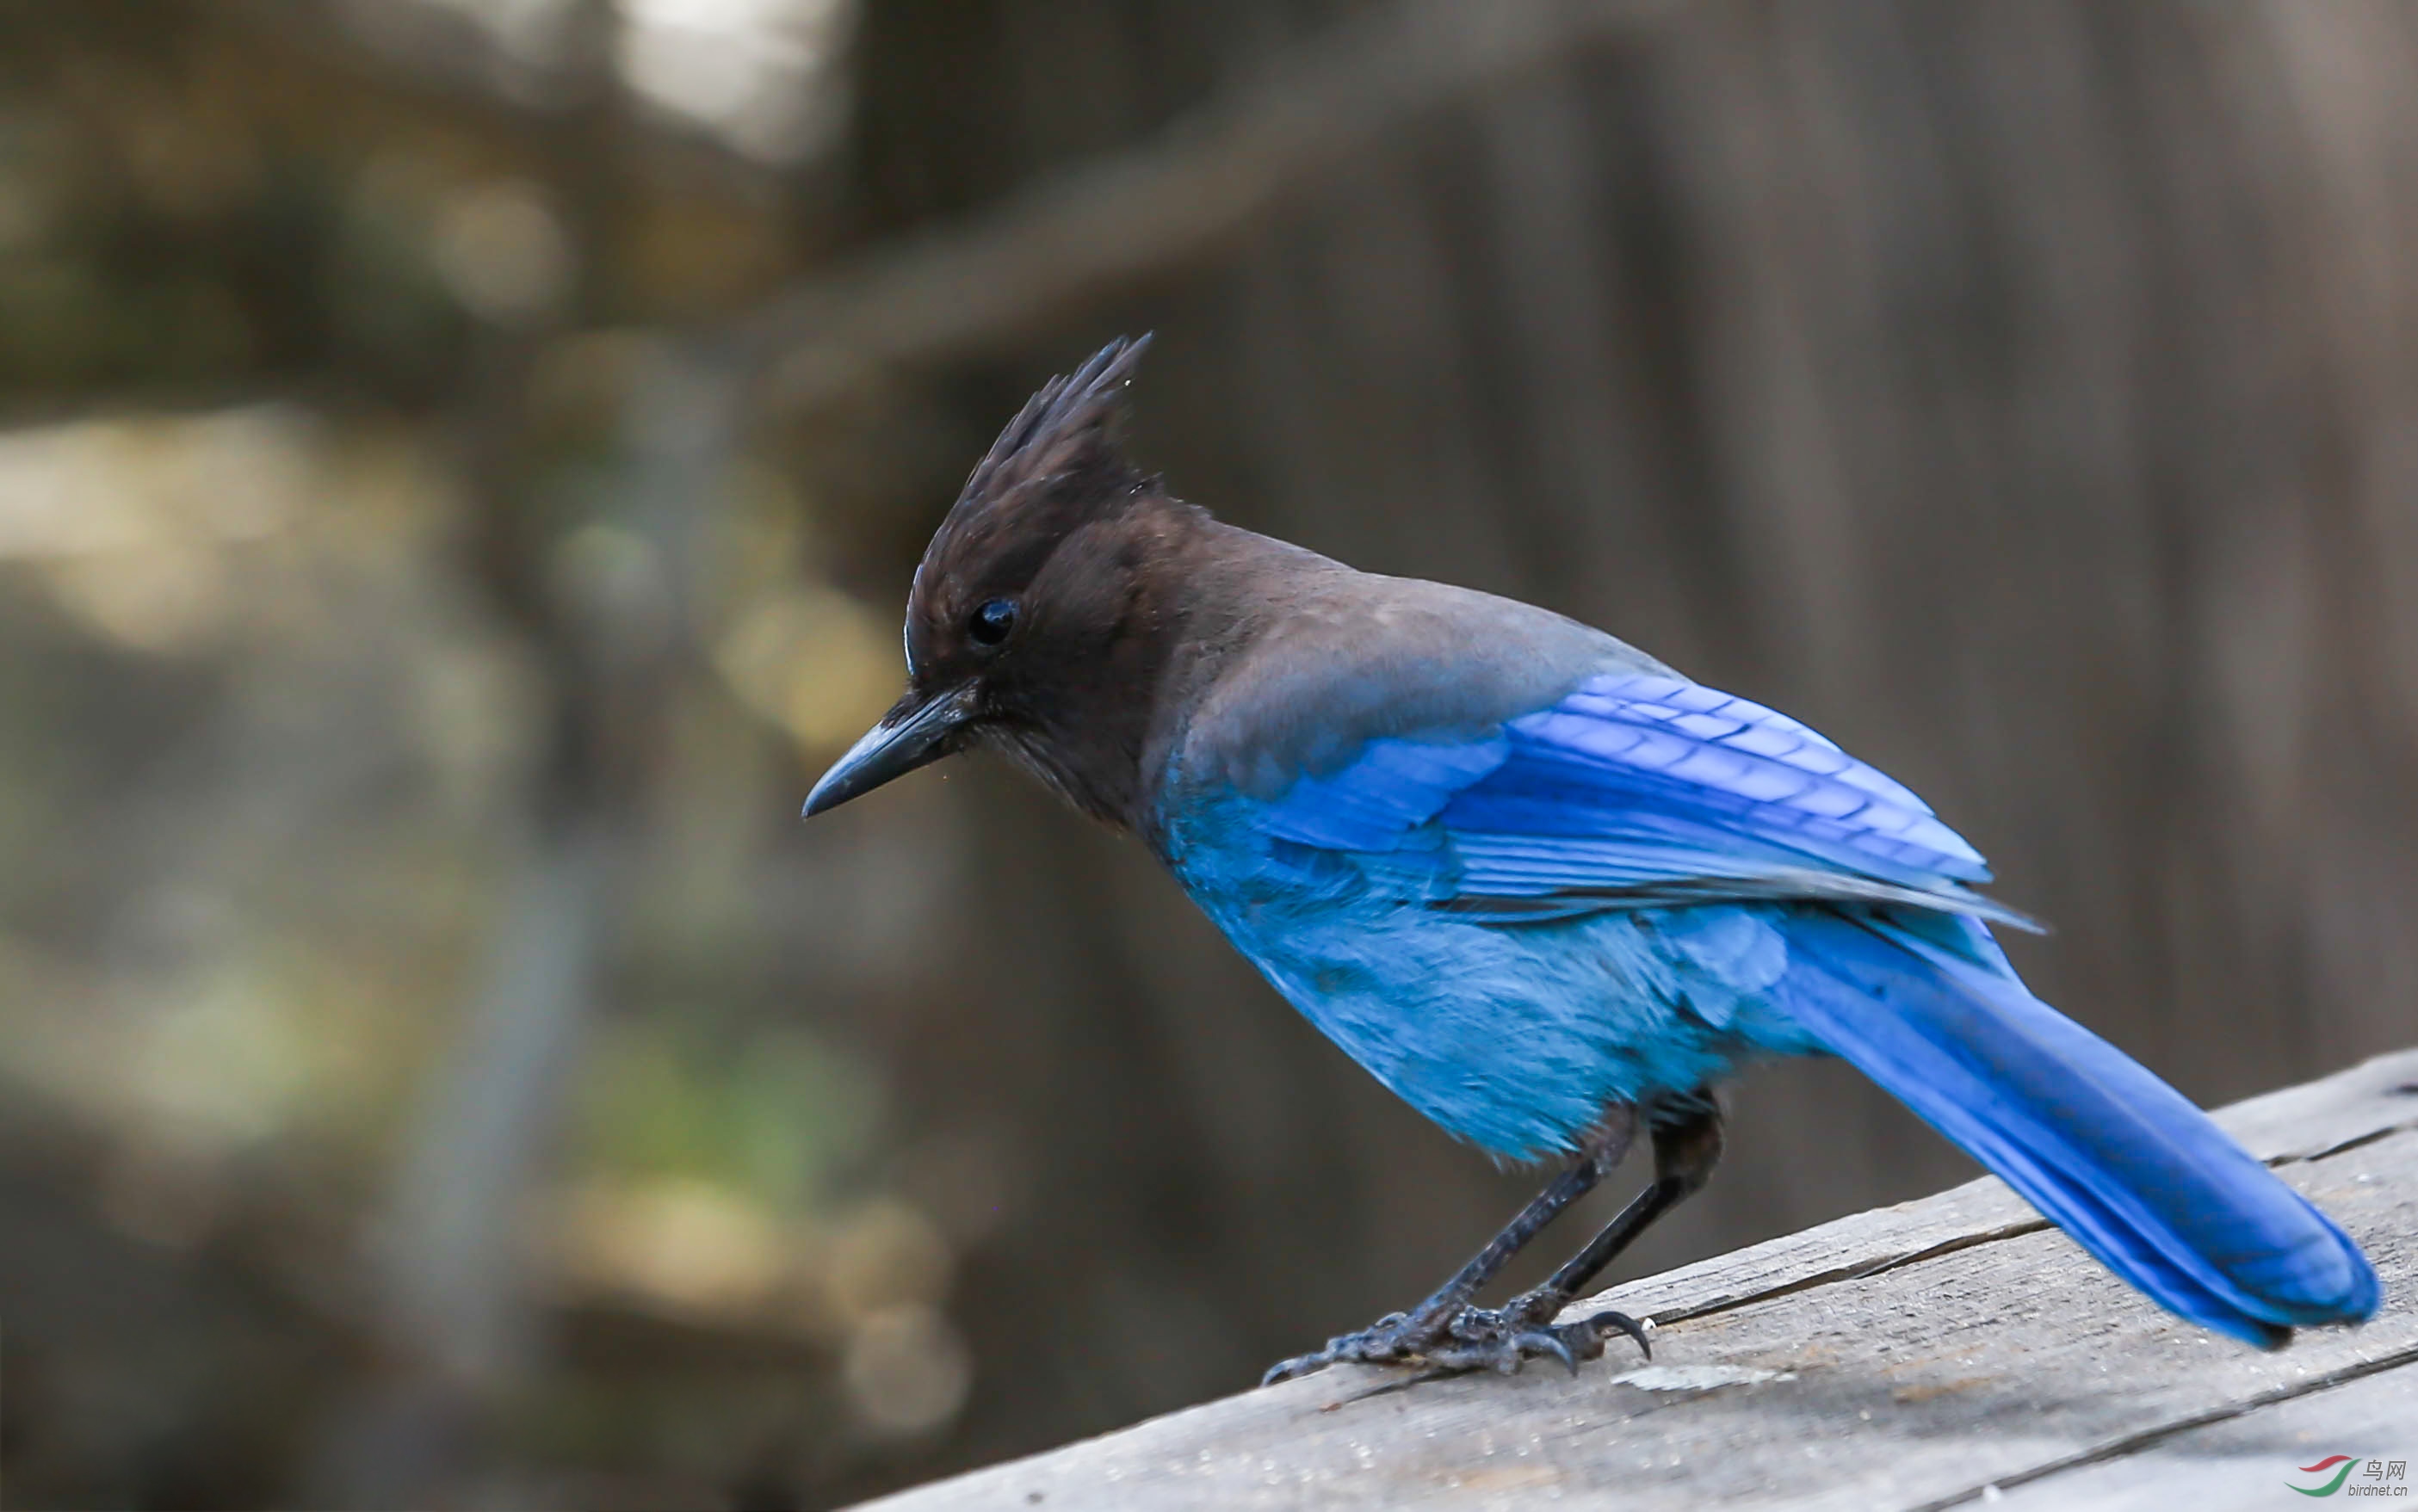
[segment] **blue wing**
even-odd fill
[[[1622,672],[1597,676],[1550,708],[1512,719],[1483,739],[1438,741],[1405,738],[1374,739],[1339,771],[1304,777],[1258,815],[1258,827],[1272,839],[1323,849],[1417,858],[1446,875],[1438,906],[1522,922],[1612,909],[1784,897],[1904,903],[2029,925],[2025,918],[1968,890],[1990,878],[1982,857],[1909,790],[1799,723],[1753,703],[1662,674]]]

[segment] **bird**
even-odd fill
[[[906,693],[810,789],[809,818],[954,752],[997,752],[1084,813],[1146,844],[1202,911],[1299,1013],[1417,1112],[1500,1161],[1548,1166],[1552,1179],[1493,1240],[1424,1301],[1269,1368],[1269,1383],[1343,1363],[1508,1372],[1548,1357],[1573,1370],[1622,1336],[1651,1355],[1648,1325],[1614,1309],[1562,1321],[1591,1282],[1653,1222],[1706,1185],[1723,1152],[1723,1089],[1753,1064],[1796,1055],[1843,1058],[2004,1181],[2121,1279],[2181,1318],[2267,1350],[2301,1327],[2364,1321],[2380,1305],[2379,1277],[2354,1241],[2155,1075],[2027,989],[1992,932],[2032,922],[1984,893],[1984,859],[1911,790],[1789,716],[1696,682],[1606,633],[1544,609],[1462,587],[1370,573],[1219,520],[1130,462],[1122,436],[1141,339],[1118,339],[1033,395],[974,468],[916,569],[905,610]],[[1546,1282],[1493,1308],[1477,1299],[1515,1253],[1613,1171],[1641,1138],[1652,1155],[1651,1182]]]

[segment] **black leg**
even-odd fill
[[[1603,1332],[1616,1328],[1645,1343],[1641,1327],[1619,1314],[1604,1314],[1584,1323],[1554,1329],[1549,1317],[1541,1322],[1471,1306],[1476,1293],[1563,1210],[1586,1194],[1619,1164],[1634,1136],[1635,1110],[1624,1105],[1608,1111],[1575,1162],[1561,1172],[1489,1244],[1439,1290],[1408,1313],[1390,1314],[1368,1329],[1332,1339],[1323,1351],[1281,1362],[1264,1375],[1263,1385],[1307,1374],[1339,1361],[1390,1364],[1417,1358],[1450,1369],[1484,1365],[1510,1371],[1531,1354],[1552,1354],[1575,1370],[1577,1359],[1600,1353]]]
[[[1549,1324],[1615,1258],[1652,1224],[1707,1183],[1723,1152],[1722,1123],[1718,1105],[1708,1092],[1696,1093],[1683,1103],[1658,1107],[1648,1118],[1656,1166],[1656,1181],[1630,1203],[1605,1229],[1540,1287],[1516,1300],[1504,1311],[1532,1325]]]
[[[1460,1312],[1492,1278],[1562,1211],[1593,1189],[1615,1162],[1584,1157],[1560,1173],[1446,1283],[1407,1315],[1415,1328],[1447,1321]]]

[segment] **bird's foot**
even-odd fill
[[[1419,1317],[1391,1313],[1368,1328],[1331,1339],[1323,1350],[1278,1363],[1263,1375],[1263,1386],[1304,1376],[1339,1362],[1383,1365],[1411,1364],[1448,1372],[1490,1368],[1507,1375],[1516,1373],[1529,1357],[1552,1357],[1575,1375],[1580,1362],[1600,1357],[1612,1335],[1626,1335],[1651,1359],[1648,1325],[1621,1312],[1606,1310],[1571,1323],[1553,1323],[1560,1303],[1530,1293],[1497,1310],[1465,1306],[1455,1312]]]

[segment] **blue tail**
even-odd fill
[[[1886,910],[1859,916],[1812,909],[1790,916],[1789,1012],[1804,1029],[1997,1173],[2120,1276],[2180,1316],[2266,1348],[2281,1347],[2296,1325],[2361,1321],[2380,1306],[2380,1284],[2364,1256],[2333,1222],[2235,1144],[2190,1102],[2108,1044],[2029,995],[1982,927],[1965,918]]]

